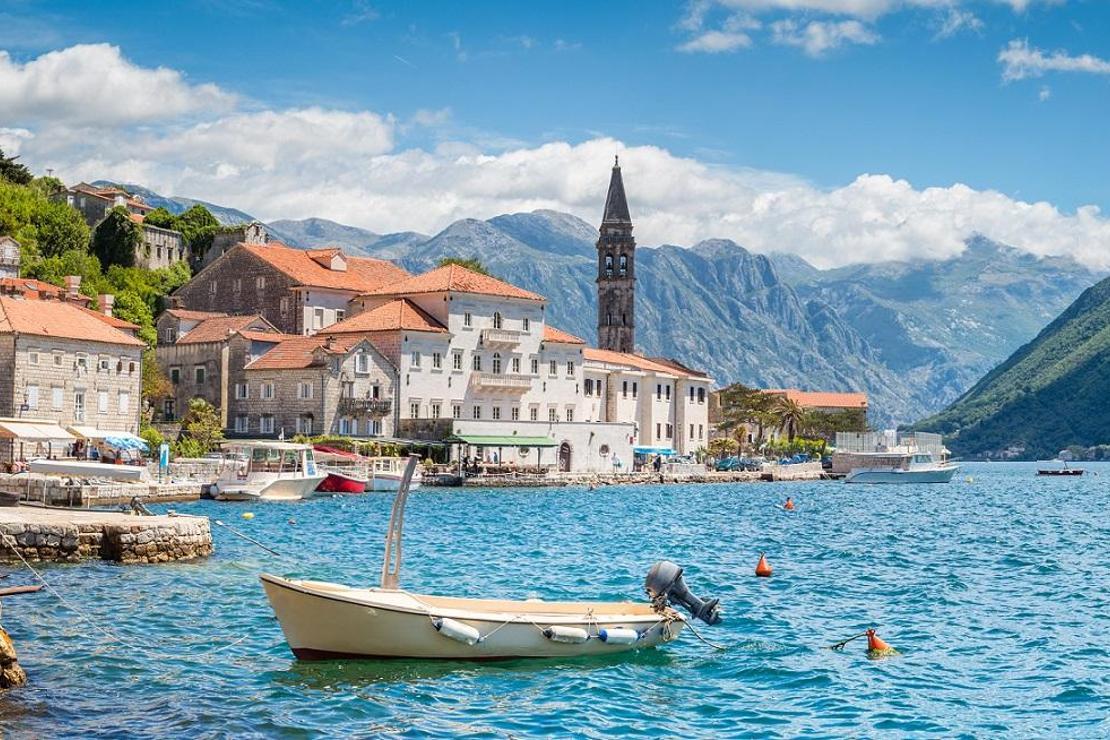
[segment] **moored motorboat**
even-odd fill
[[[944,446],[940,435],[925,433],[915,433],[900,435],[893,431],[873,433],[838,433],[836,451],[832,457],[832,470],[845,474],[844,483],[875,484],[949,483],[961,467],[948,460],[949,451]]]
[[[265,593],[296,658],[306,660],[350,658],[480,659],[601,655],[656,646],[676,639],[688,622],[672,605],[679,604],[710,625],[721,621],[717,600],[702,601],[688,591],[682,577],[682,568],[666,561],[655,564],[644,583],[651,602],[549,602],[537,599],[517,600],[462,598],[415,594],[398,587],[405,502],[418,461],[414,456],[406,466],[391,513],[380,587],[364,588],[311,580],[292,580],[268,574],[260,575]]]
[[[326,446],[316,445],[314,451],[319,471],[327,476],[317,487],[316,492],[327,493],[359,494],[366,491],[370,480],[366,459],[354,453]]]
[[[399,487],[404,474],[406,458],[396,457],[377,457],[367,459],[371,478],[366,490],[379,492],[388,491],[397,491]],[[412,490],[420,488],[422,484],[422,473],[419,466],[414,473],[410,486]]]
[[[249,501],[262,500],[285,501],[298,500],[309,496],[326,476],[317,470],[312,449],[309,445],[264,440],[254,441],[236,440],[223,445],[231,455],[215,485],[214,499],[224,501]]]

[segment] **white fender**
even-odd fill
[[[433,621],[433,625],[440,634],[468,645],[473,645],[481,641],[481,637],[480,633],[476,628],[461,622],[448,618],[440,618]]]
[[[599,637],[602,641],[610,644],[623,645],[632,644],[639,640],[640,636],[636,630],[628,628],[604,628],[599,631]]]
[[[544,636],[555,642],[564,643],[579,644],[587,642],[589,638],[589,633],[584,629],[576,627],[564,626],[549,626],[543,630]]]

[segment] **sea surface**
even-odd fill
[[[0,697],[0,734],[10,738],[52,737],[585,736],[827,737],[831,736],[1110,737],[1110,466],[1089,464],[1083,478],[1038,479],[1031,464],[973,464],[948,485],[866,487],[832,482],[505,490],[421,489],[409,497],[402,584],[412,591],[505,598],[637,599],[651,563],[667,557],[683,565],[693,593],[722,599],[726,622],[697,630],[725,650],[714,650],[688,632],[669,646],[614,658],[477,664],[409,661],[300,663],[290,654],[256,577],[262,571],[357,584],[377,583],[390,501],[388,494],[257,505],[199,502],[172,508],[219,519],[287,556],[282,560],[215,526],[216,555],[203,561],[152,566],[97,564],[44,567],[46,577],[70,603],[127,644],[93,628],[47,593],[5,599],[2,621],[14,638],[31,683]],[[860,639],[835,652],[827,647],[874,625],[900,655],[871,661]],[[775,570],[770,579],[753,576],[761,551]],[[30,582],[28,572],[11,571],[4,584]],[[798,505],[792,513],[781,508],[788,494]]]

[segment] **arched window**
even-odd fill
[[[613,264],[614,262],[612,254],[606,254],[604,260],[605,270],[605,274],[607,277],[611,277],[613,273]]]
[[[495,374],[500,374],[502,370],[502,361],[500,353],[494,353],[492,360],[492,372]]]
[[[499,311],[493,314],[493,328],[498,329],[502,329],[502,317]]]
[[[612,315],[611,311],[610,313],[607,313],[607,318],[606,325],[608,326],[612,326],[613,324]]]
[[[622,276],[627,273],[628,260],[626,255],[622,254],[619,258],[619,271]]]

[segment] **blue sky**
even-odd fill
[[[449,157],[543,151],[545,145],[660,151],[751,191],[781,192],[797,185],[828,194],[850,186],[864,173],[908,181],[917,195],[961,184],[1020,202],[1044,201],[1060,210],[1059,232],[1081,228],[1071,217],[1080,205],[1110,208],[1110,150],[1104,142],[1110,104],[1110,3],[1093,0],[731,0],[686,3],[500,3],[272,2],[268,0],[207,0],[191,3],[16,2],[0,6],[0,45],[12,66],[32,64],[44,54],[92,44],[109,44],[129,68],[173,70],[186,91],[214,85],[226,99],[184,105],[172,116],[141,115],[113,123],[113,134],[125,140],[157,135],[167,158],[177,156],[165,140],[192,125],[223,126],[207,116],[244,116],[307,109],[377,115],[389,138],[376,150],[338,153],[337,162],[377,157],[369,169],[394,168],[407,151]],[[47,129],[65,118],[28,104],[9,119],[0,105],[0,130],[28,132],[9,140],[32,163],[81,176],[102,165],[105,176],[147,176],[178,193],[259,208],[221,181],[170,177],[163,171],[41,143]],[[670,232],[661,211],[693,207],[641,189],[652,235],[665,242],[720,234],[774,246],[775,237],[744,226],[750,204],[720,208]],[[402,225],[350,207],[331,210],[322,192],[313,212],[384,231]],[[560,193],[566,178],[549,193],[535,192],[520,203],[583,210],[593,193]],[[796,250],[812,258],[820,237],[800,237],[793,228],[780,235],[784,250],[795,241],[814,242]],[[979,203],[965,220],[959,213],[943,217],[974,228],[995,205]],[[638,180],[680,176],[664,168],[629,175],[634,210]],[[1069,235],[1110,249],[1100,215],[1093,231]],[[1053,234],[1047,225],[1026,248],[1051,253]],[[435,229],[455,211],[409,227]],[[229,160],[222,171],[244,173],[247,169]],[[489,201],[490,210],[513,205],[502,198]],[[307,211],[265,215],[311,216]]]

